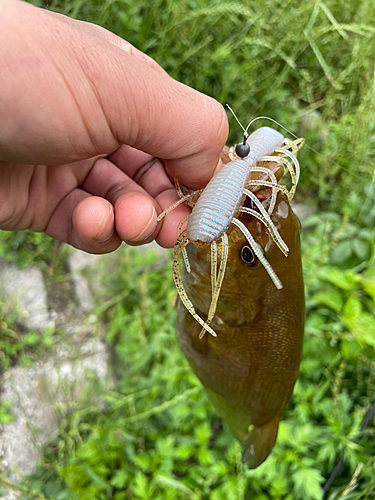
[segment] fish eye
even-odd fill
[[[240,251],[240,256],[242,261],[245,265],[249,267],[253,267],[257,265],[258,263],[258,259],[254,253],[254,251],[247,245],[243,245]]]

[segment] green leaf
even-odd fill
[[[82,466],[83,469],[87,474],[99,488],[106,490],[108,494],[111,494],[112,490],[112,489],[109,484],[102,479],[87,463],[83,463]]]
[[[195,495],[194,491],[193,491],[182,483],[182,482],[170,477],[165,476],[161,475],[157,475],[155,479],[159,484],[180,490],[188,494],[189,497],[194,499],[198,499],[197,495]]]
[[[373,238],[373,232],[370,230],[365,228],[361,228],[357,233],[357,236],[361,238],[362,239],[371,241]]]
[[[53,345],[53,338],[50,336],[43,336],[42,338],[42,342],[45,346],[49,347]]]
[[[214,460],[214,456],[210,449],[203,447],[202,448],[198,450],[197,455],[198,460],[202,463],[207,464],[211,464]]]
[[[370,248],[369,247],[368,242],[365,241],[360,239],[354,239],[352,242],[352,247],[355,254],[362,260],[366,260],[368,257],[370,252]]]
[[[185,446],[180,446],[177,450],[175,455],[177,458],[186,459],[194,455],[196,451],[196,447],[191,445],[183,445]]]
[[[340,350],[344,358],[344,359],[348,359],[355,358],[361,353],[362,349],[361,345],[354,339],[343,339],[340,346]]]
[[[7,424],[16,421],[17,419],[16,415],[11,412],[12,407],[13,405],[12,401],[8,400],[5,400],[0,402],[0,424]]]
[[[309,468],[300,468],[297,472],[293,474],[293,479],[297,495],[305,500],[321,500],[323,492],[321,484],[324,479],[320,473],[317,469]]]
[[[359,343],[365,343],[375,348],[375,319],[370,315],[366,313],[359,314],[355,314],[355,311],[358,305],[354,305],[354,312],[353,316],[343,316],[342,319],[344,323],[350,330],[352,334]]]
[[[174,443],[175,439],[173,435],[171,435],[164,438],[159,438],[156,444],[157,449],[161,456],[173,456]]]
[[[117,470],[114,476],[110,482],[111,486],[121,489],[125,486],[127,482],[129,477],[126,471],[122,469],[118,469],[120,470]]]
[[[135,476],[134,482],[132,485],[134,494],[138,496],[140,499],[144,500],[148,500],[150,497],[150,488],[148,484],[148,481],[145,475],[140,472],[137,472]]]
[[[341,242],[333,249],[333,250],[331,254],[331,261],[336,264],[341,264],[345,262],[352,254],[352,248],[350,240],[346,240]]]
[[[331,290],[329,291],[324,291],[316,294],[312,297],[314,301],[327,306],[337,312],[341,310],[343,303],[342,296],[338,290]]]
[[[196,429],[195,434],[195,436],[198,442],[202,444],[204,444],[207,442],[211,435],[211,430],[209,425],[208,422],[204,422]]]
[[[367,273],[362,273],[358,275],[361,283],[365,290],[372,298],[375,303],[375,270],[374,268],[370,268],[365,272]]]
[[[331,283],[340,288],[344,290],[351,290],[356,286],[356,281],[354,277],[354,273],[351,271],[343,271],[335,267],[334,267],[327,270],[324,277]],[[321,271],[324,272],[324,267]]]
[[[34,346],[35,345],[40,341],[40,338],[38,334],[34,333],[30,333],[23,336],[23,340],[26,345]]]
[[[272,483],[271,492],[272,496],[273,496],[277,498],[282,496],[286,494],[287,490],[288,483],[286,478],[281,474],[278,474],[275,478]]]
[[[330,439],[325,439],[319,450],[317,454],[317,461],[320,463],[326,460],[331,467],[334,463],[337,456],[337,450],[336,443],[334,442]]]
[[[357,339],[375,348],[375,320],[368,316],[366,316],[362,321],[359,329],[354,333]]]
[[[351,319],[356,318],[360,316],[362,312],[362,304],[356,297],[352,296],[346,301],[346,302],[343,309],[343,317]]]

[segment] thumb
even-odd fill
[[[110,88],[116,88],[117,103],[112,97],[102,101],[111,131],[118,142],[130,145],[137,149],[163,159],[167,169],[172,174],[177,171],[180,175],[180,180],[192,188],[201,187],[210,179],[217,165],[221,151],[227,139],[228,129],[226,113],[221,105],[215,100],[191,88],[152,70],[147,64],[140,64],[136,59],[120,56],[121,62],[116,73],[107,74],[106,80],[110,80]],[[96,78],[96,86],[98,93],[106,94],[104,89],[107,83]],[[115,108],[124,110],[121,116]],[[89,71],[96,69],[92,66]]]

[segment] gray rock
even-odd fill
[[[9,307],[15,307],[19,315],[18,319],[20,323],[27,327],[40,330],[51,325],[47,304],[47,296],[42,273],[39,269],[34,267],[23,270],[18,269],[16,266],[10,265],[0,262],[0,293],[5,299]]]
[[[1,471],[8,473],[11,481],[16,482],[21,477],[32,473],[35,469],[37,461],[43,458],[41,454],[43,445],[55,436],[58,431],[57,423],[60,409],[73,406],[80,408],[93,404],[101,405],[98,395],[98,380],[104,383],[107,379],[108,368],[106,347],[100,340],[90,338],[80,347],[63,344],[59,345],[56,356],[44,362],[38,362],[31,368],[13,368],[4,377],[2,392],[2,398],[13,402],[11,410],[16,416],[16,421],[3,426],[0,436],[0,443]]]
[[[12,491],[8,491],[10,492],[5,495],[6,496],[2,496],[1,495],[0,500],[17,500],[21,498],[21,494],[20,492]]]
[[[48,396],[43,387],[41,378],[45,372],[45,366],[39,365],[29,369],[23,368],[15,368],[6,374],[2,390],[2,399],[12,401],[12,412],[16,417],[16,421],[4,426],[1,438],[4,452],[2,468],[12,471],[11,480],[15,480],[18,474],[24,475],[31,474],[35,469],[35,464],[40,456],[40,448],[56,427],[54,412],[48,401]]]
[[[70,255],[68,261],[69,268],[71,273],[81,272],[85,269],[89,268],[93,268],[98,265],[98,261],[103,257],[100,255],[90,254],[78,249],[74,249]]]
[[[99,291],[101,287],[101,280],[106,267],[101,265],[108,261],[116,262],[117,257],[117,253],[106,255],[97,255],[89,254],[77,249],[71,253],[68,262],[69,269],[73,280],[74,289],[81,311],[88,313],[93,311],[95,307],[95,303],[93,298],[92,291]],[[162,248],[154,241],[145,245],[140,245],[137,249],[140,253],[144,254],[151,250],[155,252],[158,258],[158,264],[163,265],[166,259],[170,259],[170,255],[167,249]],[[85,276],[83,273],[86,271]]]
[[[80,308],[83,312],[89,312],[93,311],[95,304],[88,281],[82,273],[86,269],[92,269],[97,266],[102,257],[101,255],[89,254],[80,250],[76,249],[71,253],[68,262],[69,269],[73,280],[74,289]]]
[[[0,500],[18,500],[21,496],[20,492],[14,491],[16,490],[10,490],[8,487],[8,492],[4,493],[4,486],[2,486],[3,496],[0,496]],[[4,453],[5,453],[3,441],[0,438],[0,469],[3,473],[4,467]],[[0,425],[0,437],[3,430],[3,426]]]
[[[68,382],[70,386],[70,390],[74,392],[77,399],[84,397],[84,393],[93,377],[98,378],[101,382],[105,381],[108,371],[108,355],[106,347],[104,343],[97,339],[88,339],[80,348],[76,355],[76,359],[71,360],[67,359],[66,353],[69,348],[66,344],[59,349],[58,355],[60,362],[56,372],[58,380]],[[55,395],[54,399],[64,400],[64,395],[60,395],[59,384],[55,384]]]
[[[95,307],[95,303],[91,292],[89,284],[85,277],[79,272],[72,273],[73,284],[76,297],[78,301],[79,307],[83,312],[89,312],[93,311]]]

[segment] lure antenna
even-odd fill
[[[232,109],[227,103],[226,106],[230,111],[243,131],[244,131],[244,137],[248,138],[248,130],[251,125],[256,121],[262,119],[266,119],[274,123],[286,131],[295,138],[298,138],[295,134],[281,124],[275,120],[269,117],[265,116],[261,116],[257,117],[250,121],[246,128],[246,130],[243,126]]]
[[[245,131],[246,134],[248,130],[251,125],[256,121],[262,119],[266,119],[274,123],[286,131],[295,138],[299,138],[295,134],[285,127],[275,120],[269,117],[265,116],[259,116],[250,121],[250,122],[246,128]]]
[[[233,110],[229,105],[230,104],[226,104],[226,106],[230,111],[239,125],[246,135],[247,137],[247,132],[237,117]],[[249,127],[248,125],[247,129]]]
[[[241,143],[240,143],[236,145],[235,150],[236,153],[238,157],[243,158],[247,157],[249,155],[250,151],[250,146],[247,142],[248,135],[247,130],[245,130],[241,123],[232,109],[227,103],[226,105],[227,107],[233,115],[235,119],[240,126],[244,132],[244,137],[242,145]]]
[[[226,106],[230,111],[241,128],[244,132],[244,143],[236,145],[236,153],[239,157],[244,158],[248,153],[244,156],[241,156],[241,151],[237,152],[237,148],[240,149],[245,143],[245,137],[248,138],[248,130],[251,125],[256,121],[261,119],[265,119],[270,121],[274,123],[286,131],[292,136],[297,139],[298,138],[295,134],[275,120],[267,116],[263,116],[257,117],[250,121],[250,122],[245,129],[230,106],[227,103]],[[338,166],[342,169],[351,174],[353,177],[360,178],[360,176],[351,172],[346,168],[336,162],[333,163]],[[314,153],[320,156],[323,155],[307,144],[306,145],[307,148]]]

